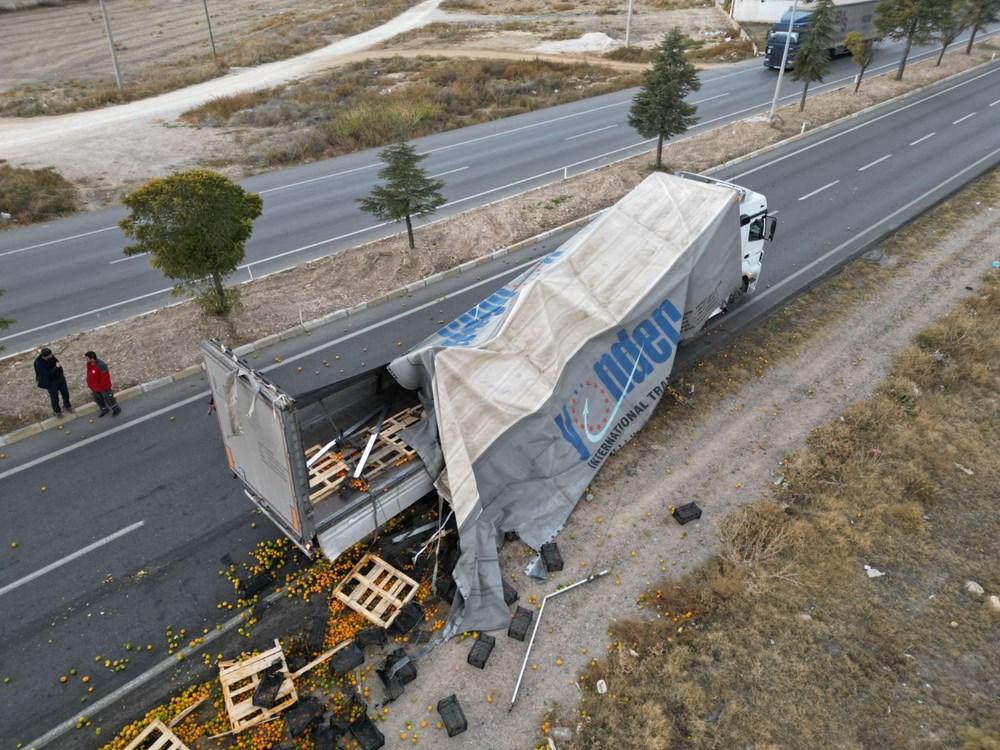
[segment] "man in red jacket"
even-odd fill
[[[92,351],[87,351],[85,355],[86,361],[86,382],[100,410],[99,417],[104,417],[110,410],[114,417],[122,411],[113,393],[111,380],[108,366]]]

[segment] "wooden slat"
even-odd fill
[[[165,725],[158,719],[154,718],[138,736],[126,746],[124,750],[135,750],[143,745],[143,743],[150,739],[154,733],[159,732],[159,736],[154,739],[148,750],[190,750],[187,746]]]
[[[273,718],[283,710],[296,702],[297,696],[294,685],[288,674],[287,664],[279,643],[276,639],[274,648],[242,661],[229,661],[220,663],[220,681],[227,712],[234,734]],[[276,696],[276,704],[269,709],[253,705],[252,697],[261,681],[261,676],[275,661],[279,661],[279,671],[286,676]],[[243,681],[248,681],[244,686],[233,687]]]
[[[374,555],[366,555],[335,589],[334,594],[338,599],[373,623],[382,627],[388,627],[403,606],[413,598],[419,585],[416,581],[389,565]]]

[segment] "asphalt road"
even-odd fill
[[[120,252],[127,242],[115,224],[126,212],[118,207],[0,234],[0,285],[3,316],[17,321],[0,338],[9,355],[58,338],[163,306],[171,301],[169,282],[142,257],[125,258]],[[416,148],[429,156],[424,165],[430,174],[445,180],[448,203],[437,215],[442,217],[649,150],[650,143],[625,124],[633,90],[629,90],[415,140]],[[246,262],[233,278],[243,280],[279,270],[399,231],[398,224],[380,225],[358,209],[355,199],[370,193],[380,166],[375,149],[246,179],[241,184],[264,197],[264,210],[247,245]],[[702,73],[703,88],[690,99],[698,105],[700,121],[691,134],[768,111],[775,89],[776,71],[764,69],[758,59]],[[825,84],[810,86],[811,95],[847,84],[857,70],[849,58],[839,58]],[[782,88],[781,104],[797,100],[802,89],[786,75]],[[888,44],[882,54],[883,64],[867,76],[897,66],[896,47]],[[911,62],[935,54],[935,50],[914,50]]]
[[[276,537],[266,520],[255,513],[226,468],[216,421],[206,416],[204,383],[182,382],[128,402],[120,419],[78,420],[6,448],[0,468],[0,676],[12,680],[1,685],[0,746],[94,747],[93,729],[71,729],[79,714],[102,718],[109,734],[125,719],[118,697],[130,682],[159,667],[165,671],[147,684],[164,691],[166,678],[182,681],[189,676],[166,651],[166,627],[187,629],[182,644],[227,622],[234,612],[217,605],[234,599],[231,586],[217,573],[226,554],[241,563],[255,543]],[[962,184],[1000,162],[1000,62],[908,100],[813,135],[751,161],[724,175],[767,194],[779,217],[779,234],[767,253],[761,289],[726,322],[729,328],[745,325]],[[262,353],[256,361],[288,379],[323,379],[322,360],[338,354],[348,368],[396,352],[396,340],[414,341],[474,304],[532,258],[552,248],[553,242],[443,282]],[[237,641],[231,629],[208,648],[233,654]],[[262,639],[286,634],[266,617],[256,631]],[[103,659],[130,659],[124,672],[106,670]],[[58,677],[79,670],[63,685]]]

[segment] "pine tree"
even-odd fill
[[[661,169],[663,140],[685,132],[697,122],[696,106],[685,101],[687,94],[701,89],[697,69],[685,58],[683,39],[680,29],[675,27],[665,35],[654,55],[652,67],[643,73],[640,89],[634,98],[628,114],[628,123],[644,138],[657,138],[656,162],[655,169]]]
[[[834,36],[834,8],[832,0],[819,0],[815,8],[811,12],[809,26],[797,51],[791,73],[793,80],[803,83],[803,88],[799,106],[800,113],[804,110],[809,84],[813,82],[822,82],[824,77],[831,70],[830,50],[836,46],[837,42]]]
[[[876,57],[878,46],[877,39],[865,39],[858,31],[848,33],[844,40],[844,45],[851,52],[853,62],[859,66],[859,72],[855,82],[854,93],[858,92],[864,73]]]
[[[876,28],[880,35],[894,41],[905,40],[904,49],[896,75],[896,80],[902,79],[909,53],[913,45],[925,45],[932,41],[933,33],[947,23],[947,18],[951,11],[951,6],[949,0],[884,0],[876,6]]]
[[[431,215],[447,201],[441,193],[445,185],[443,181],[430,178],[419,164],[427,155],[417,155],[415,148],[401,140],[395,144],[379,152],[378,156],[386,164],[377,174],[386,183],[381,186],[375,186],[369,196],[358,199],[361,209],[381,220],[405,221],[410,249],[415,249],[415,244],[411,217]]]
[[[969,27],[971,32],[966,48],[965,53],[970,54],[977,32],[986,30],[988,26],[1000,20],[1000,0],[968,0],[972,10]]]

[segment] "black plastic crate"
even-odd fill
[[[322,724],[313,726],[311,734],[311,738],[314,750],[335,750],[336,735],[334,730],[329,724]]]
[[[457,589],[457,585],[451,576],[442,576],[437,579],[436,584],[436,592],[442,599],[450,603],[454,600],[454,596]]]
[[[478,668],[483,669],[495,645],[495,637],[489,635],[481,632],[470,650],[467,659],[468,663]]]
[[[467,728],[467,720],[458,702],[457,695],[453,694],[439,701],[437,705],[437,710],[441,716],[449,737],[453,737],[464,732]]]
[[[508,629],[508,636],[519,641],[524,641],[533,618],[533,611],[520,606],[518,606]]]
[[[550,542],[542,545],[540,551],[543,563],[547,572],[551,573],[563,570],[563,561],[556,542]]]
[[[365,656],[362,650],[357,646],[356,642],[351,642],[346,646],[331,657],[329,664],[330,671],[337,675],[344,675],[365,662]]]
[[[503,594],[505,604],[509,606],[519,599],[519,595],[517,589],[505,579],[502,580]]]
[[[389,626],[389,632],[396,636],[403,636],[410,632],[423,618],[423,611],[418,602],[412,600],[405,604]]]
[[[240,582],[238,589],[239,597],[244,600],[249,600],[255,596],[268,586],[274,582],[274,578],[268,572],[264,571]]]
[[[281,660],[275,660],[263,673],[252,697],[252,705],[262,708],[272,708],[275,704],[276,698],[284,679],[280,673],[282,665]]]
[[[354,639],[356,644],[362,649],[371,646],[383,646],[387,641],[387,634],[384,628],[376,626],[371,626],[358,631]]]
[[[380,732],[371,720],[366,713],[350,724],[350,732],[351,734],[362,750],[377,750],[383,747],[385,743],[384,735]]]
[[[679,524],[682,525],[694,520],[700,519],[702,512],[700,508],[693,501],[684,505],[674,508],[672,515]]]
[[[318,612],[312,615],[306,634],[306,643],[307,647],[311,653],[317,654],[323,651],[324,642],[329,618],[329,610],[322,612]]]
[[[297,702],[284,713],[284,719],[287,730],[292,737],[298,737],[311,727],[321,722],[323,717],[324,709],[315,699],[305,699]]]
[[[416,663],[411,660],[395,671],[394,676],[398,678],[403,685],[407,684],[417,678],[417,670]],[[391,673],[393,668],[401,661],[408,656],[404,648],[399,648],[386,656],[384,664],[381,673]]]

